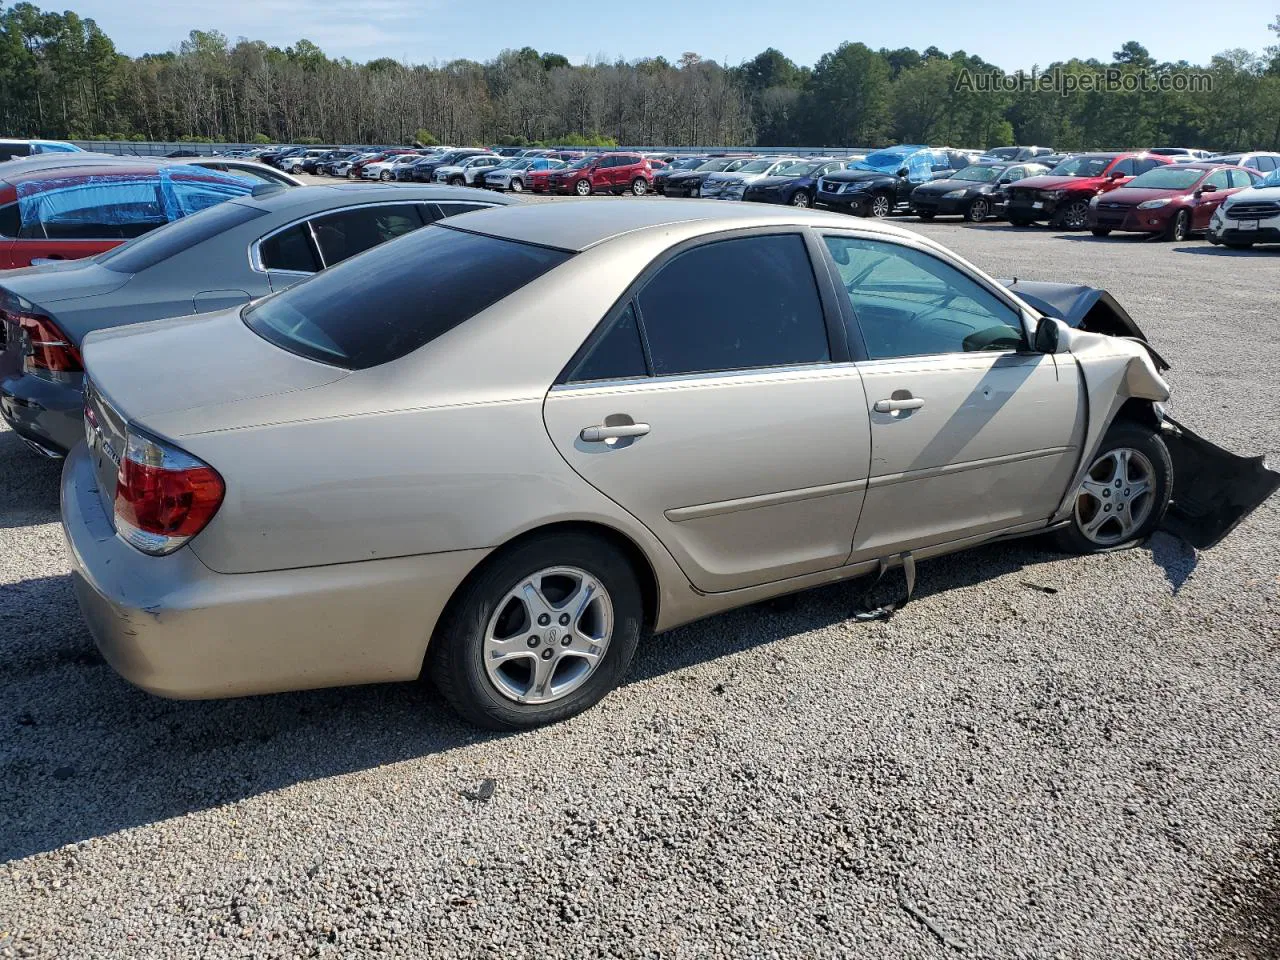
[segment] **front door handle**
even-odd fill
[[[890,413],[900,411],[915,410],[924,407],[924,399],[913,397],[904,399],[882,399],[875,402],[873,408],[876,413]]]
[[[593,443],[619,439],[640,437],[648,434],[650,430],[650,425],[646,423],[627,423],[614,425],[594,425],[583,428],[580,434],[581,441]]]

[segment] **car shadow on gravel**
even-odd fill
[[[59,518],[59,480],[62,463],[42,456],[31,450],[11,430],[2,430],[0,436],[0,529],[21,527],[53,522]]]
[[[28,856],[125,829],[201,811],[293,785],[435,755],[504,736],[465,727],[426,682],[330,689],[217,701],[171,701],[152,696],[127,684],[101,659],[79,617],[68,574],[0,587],[0,656],[6,664],[0,686],[0,861]],[[823,587],[719,615],[649,640],[641,646],[625,683],[630,685],[707,663],[797,634],[848,621],[867,587],[866,580]],[[1015,588],[1049,593],[1070,588],[1032,573],[1036,566],[1063,559],[1045,540],[1029,539],[994,544],[920,563],[916,599],[1019,574]],[[876,591],[877,603],[891,599],[901,588],[901,574],[894,573]],[[458,774],[459,794],[478,786],[468,774]]]
[[[1183,246],[1171,248],[1178,253],[1222,257],[1274,257],[1280,254],[1280,245],[1270,247],[1234,249],[1207,243],[1197,245]]]

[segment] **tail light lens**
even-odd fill
[[[19,328],[20,344],[23,350],[23,369],[25,373],[41,376],[51,373],[80,373],[84,370],[80,352],[50,317],[31,313],[18,313],[15,318]]]
[[[188,453],[166,442],[137,431],[131,427],[128,432],[124,454],[120,459],[114,507],[117,534],[141,551],[153,555],[164,555],[174,552],[204,528],[219,509],[225,493],[225,484],[216,470]]]

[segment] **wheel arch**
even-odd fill
[[[594,520],[563,520],[543,524],[523,531],[497,546],[481,559],[457,585],[436,620],[424,652],[423,667],[425,672],[428,656],[442,625],[449,621],[449,614],[467,587],[491,564],[508,551],[529,541],[545,537],[566,534],[580,534],[595,537],[609,544],[627,559],[635,572],[641,594],[644,631],[652,631],[658,620],[660,608],[660,590],[657,573],[648,555],[631,536],[614,526]]]

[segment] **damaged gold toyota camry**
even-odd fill
[[[1087,553],[1135,545],[1163,525],[1199,547],[1210,547],[1276,489],[1280,475],[1210,445],[1164,415],[1164,363],[1112,298],[1084,287],[996,281],[931,240],[892,226],[810,211],[705,202],[620,205],[568,201],[465,214],[385,244],[247,308],[98,332],[85,339],[87,441],[68,456],[62,483],[63,516],[81,608],[106,659],[131,682],[166,697],[214,697],[430,676],[460,713],[473,723],[506,730],[557,721],[594,705],[623,678],[641,636],[780,594],[902,567],[910,584],[917,560],[1004,538],[1050,532],[1065,549]]]

